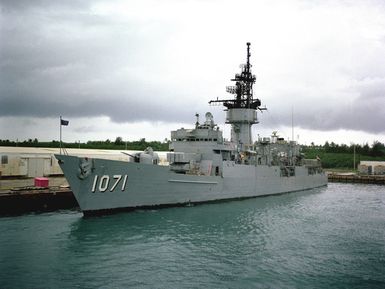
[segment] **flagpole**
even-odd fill
[[[60,116],[60,154],[62,154],[62,116]]]

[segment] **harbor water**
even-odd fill
[[[329,183],[328,187],[287,194],[245,200],[185,207],[142,211],[90,218],[83,218],[81,213],[76,211],[65,211],[0,218],[0,288],[385,288],[385,186],[358,184]]]

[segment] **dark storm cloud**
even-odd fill
[[[304,120],[304,127],[311,128],[312,123],[321,130],[343,129],[360,130],[375,133],[385,133],[385,78],[381,79],[366,79],[359,80],[350,90],[350,95],[345,95],[343,101],[337,106],[332,102],[322,111],[317,115],[308,115]]]
[[[75,117],[109,116],[114,122],[122,122],[146,120],[184,120],[186,111],[180,101],[166,102],[165,97],[176,100],[174,93],[151,82],[151,67],[142,66],[137,58],[141,55],[141,45],[146,45],[146,39],[137,34],[140,30],[114,20],[94,15],[88,9],[87,2],[79,1],[72,1],[65,4],[48,1],[11,1],[2,3],[2,15],[1,38],[8,40],[1,42],[0,66],[1,70],[0,87],[0,116],[55,117],[60,114]],[[187,96],[182,93],[178,99],[182,99]],[[194,107],[193,103],[186,101],[187,105]],[[157,54],[152,51],[147,49],[148,53]],[[151,54],[147,59],[151,59]]]
[[[217,75],[207,69],[234,55],[219,54],[210,56],[213,63],[194,71],[187,66],[180,70],[178,61],[184,63],[190,54],[198,60],[194,47],[185,46],[185,55],[176,55],[178,51],[161,48],[168,42],[179,43],[179,37],[193,38],[184,31],[182,35],[174,33],[178,23],[141,18],[134,20],[128,16],[121,20],[107,15],[94,13],[92,9],[93,1],[57,1],[41,0],[37,1],[0,1],[0,116],[56,117],[61,114],[70,117],[85,117],[106,116],[115,122],[131,122],[145,120],[191,122],[191,113],[207,111],[207,102],[200,97],[206,91],[207,98],[226,97],[225,93],[217,95],[209,95],[209,84],[220,83],[218,91],[230,84],[226,78],[217,80]],[[348,47],[352,51],[356,48],[358,52],[350,55],[364,55],[343,68],[336,67],[352,82],[342,89],[337,85],[338,89],[320,81],[310,89],[295,96],[304,100],[295,106],[295,124],[304,128],[319,130],[349,129],[380,133],[385,131],[384,93],[385,89],[384,73],[385,69],[385,44],[383,39],[376,42],[377,48],[367,52],[370,43]],[[277,91],[276,84],[268,88],[276,102],[275,107],[269,107],[276,114],[274,126],[291,124],[290,108],[287,102],[296,91]],[[306,59],[302,54],[298,60],[304,63],[296,63],[297,69],[325,62],[333,63],[334,59],[317,61],[314,48]],[[191,71],[197,74],[207,74],[201,77],[208,84],[195,82],[184,75]],[[328,42],[317,48],[321,56],[330,52],[334,55],[332,43]],[[277,81],[283,87],[291,81],[282,77]],[[307,79],[310,73],[297,73],[299,78]],[[269,126],[269,120],[261,117],[261,122]],[[318,91],[321,87],[326,95],[325,99]],[[320,74],[311,77],[318,79],[324,77]],[[258,74],[258,63],[254,63],[256,68],[254,72]],[[194,45],[206,46],[195,40]],[[191,32],[196,32],[192,24]],[[203,25],[207,19],[201,19]],[[239,58],[239,64],[245,59]],[[203,39],[211,39],[211,35]]]
[[[87,8],[91,1],[83,0],[73,0],[63,1],[41,0],[36,0],[32,1],[26,0],[2,0],[0,3],[1,8],[8,11],[16,11],[18,12],[32,8],[43,7],[46,9],[49,7],[76,7],[77,9],[82,8]]]
[[[293,108],[294,125],[305,129],[325,131],[330,131],[342,129],[367,131],[374,134],[385,133],[385,78],[365,78],[353,82],[352,86],[339,94],[326,98],[324,102],[314,102],[312,97],[305,94],[300,97],[303,101],[292,102],[288,102],[270,107],[269,113],[260,116],[263,124],[273,128],[278,125],[291,126],[291,111]]]
[[[367,100],[360,98],[354,101],[351,105],[347,104],[341,107],[335,108],[330,104],[330,108],[322,109],[321,111],[317,110],[309,110],[304,113],[300,114],[298,121],[299,126],[308,129],[316,129],[324,131],[336,130],[340,129],[357,130],[365,131],[373,134],[385,132],[385,110],[383,104],[385,99],[383,96],[382,98],[372,99],[367,102]]]

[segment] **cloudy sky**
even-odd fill
[[[294,136],[302,143],[333,141],[339,143],[371,143],[375,140],[385,142],[385,1],[304,1],[299,0],[281,1],[162,0],[92,1],[75,0],[65,1],[38,0],[32,1],[0,1],[0,139],[22,140],[35,137],[43,141],[59,140],[59,115],[70,121],[70,125],[63,128],[63,141],[113,140],[119,135],[125,140],[163,140],[169,137],[169,132],[182,126],[186,128],[193,126],[197,112],[203,115],[210,110],[226,136],[230,136],[230,128],[224,125],[224,114],[222,106],[208,106],[208,100],[229,97],[225,88],[246,58],[246,42],[251,42],[251,61],[257,81],[254,87],[255,94],[269,110],[259,114],[260,123],[253,128],[254,135],[270,135],[272,130],[289,139],[292,135],[292,115],[294,122]]]

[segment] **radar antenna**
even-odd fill
[[[216,103],[222,103],[227,109],[238,108],[249,108],[253,109],[266,110],[266,108],[260,108],[261,102],[258,98],[254,99],[253,96],[253,85],[256,80],[256,76],[252,74],[251,69],[252,65],[250,63],[250,42],[247,42],[247,60],[246,64],[241,65],[242,70],[240,74],[235,74],[235,78],[230,81],[235,81],[235,85],[226,87],[226,90],[228,93],[235,94],[235,99],[221,99],[213,100],[209,101],[209,104]]]

